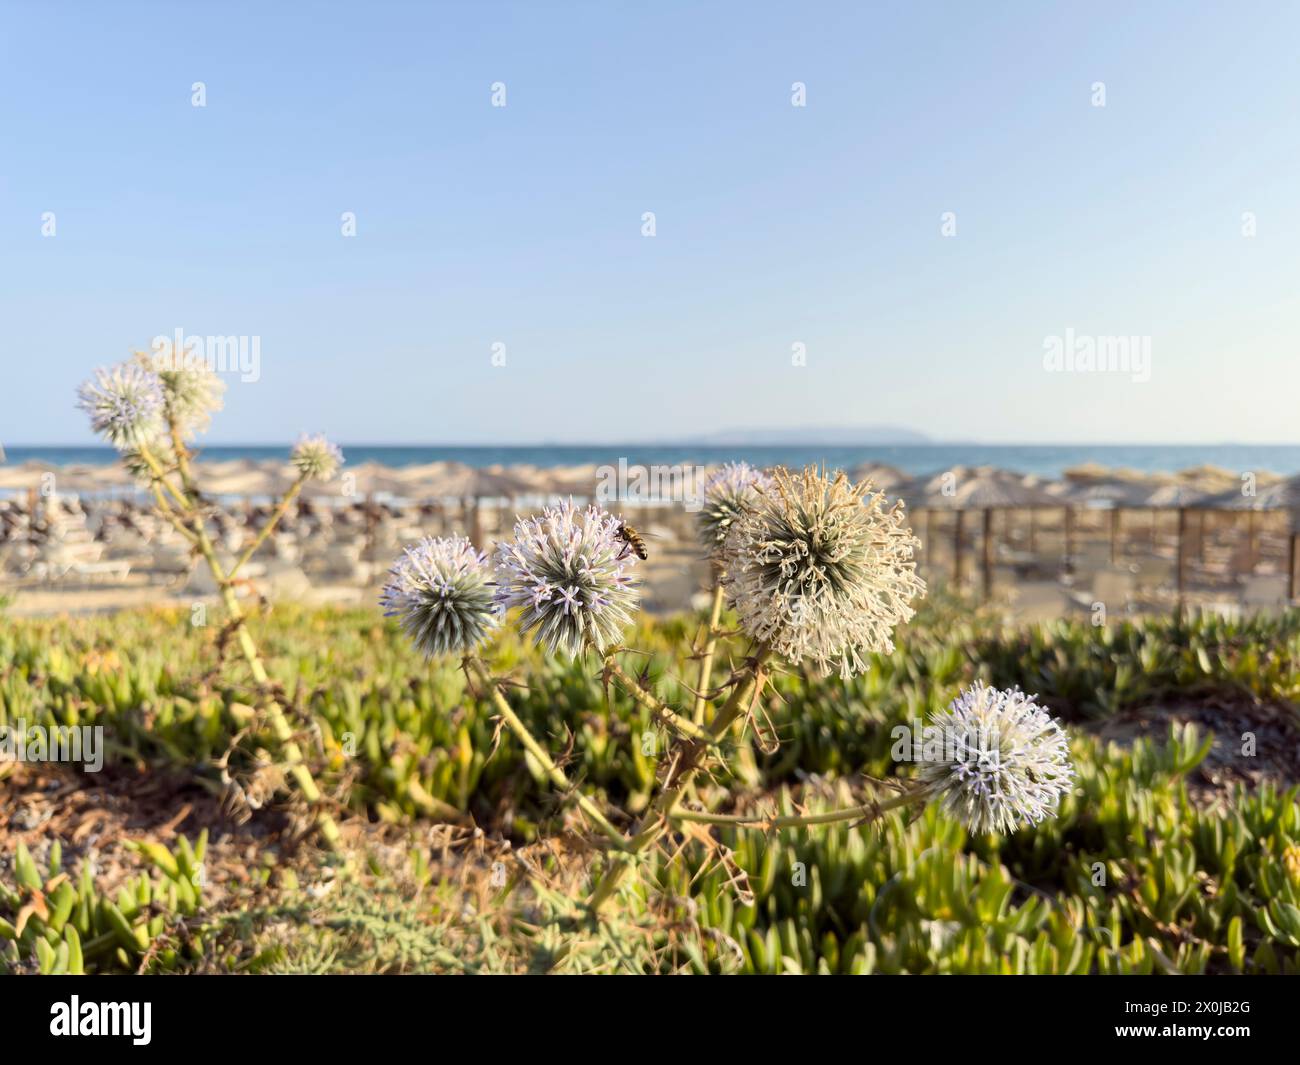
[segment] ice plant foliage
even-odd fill
[[[344,461],[343,452],[338,446],[330,442],[322,435],[303,435],[295,445],[290,456],[291,463],[305,478],[326,481],[331,480]]]
[[[416,647],[428,657],[470,654],[485,640],[499,620],[486,555],[477,551],[468,539],[462,537],[426,538],[407,548],[390,571],[390,578],[380,597],[387,616],[396,617]]]
[[[925,594],[925,584],[916,574],[912,554],[919,543],[905,525],[901,502],[888,507],[882,494],[871,492],[867,483],[854,486],[842,472],[831,476],[810,467],[798,475],[784,469],[775,470],[771,482],[732,523],[723,548],[724,585],[746,633],[794,663],[807,659],[823,669],[836,669],[844,679],[865,671],[870,652],[893,652],[892,629],[914,616],[913,600]]]
[[[183,436],[190,438],[207,430],[211,423],[212,415],[222,409],[225,384],[204,357],[182,351],[178,354],[162,353],[150,356],[141,352],[138,358],[142,365],[156,374],[162,392],[166,417],[179,428]]]
[[[703,488],[703,506],[697,516],[700,540],[706,550],[714,554],[722,549],[731,525],[739,515],[751,508],[758,494],[772,482],[767,474],[743,462],[727,463],[707,478]]]
[[[933,722],[944,732],[944,742],[927,749],[918,774],[922,790],[975,834],[1014,832],[1018,827],[1034,825],[1055,814],[1060,798],[1068,792],[1074,779],[1067,734],[1047,712],[1035,704],[1034,697],[1017,690],[997,690],[978,683],[962,693]]]
[[[93,429],[120,451],[135,450],[153,441],[163,430],[164,398],[157,375],[134,362],[125,362],[110,368],[97,370],[94,377],[82,385],[78,393],[78,407],[88,414]]]
[[[561,651],[576,658],[587,646],[601,652],[618,642],[632,619],[639,595],[632,571],[637,559],[619,535],[620,520],[594,506],[581,511],[570,501],[547,509],[539,516],[517,521],[513,540],[499,544],[496,553],[497,582],[496,600],[501,609],[521,608],[520,626],[523,633],[533,632],[536,641],[553,653]]]

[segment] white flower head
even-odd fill
[[[513,540],[496,545],[497,603],[504,610],[521,607],[521,632],[534,631],[535,641],[554,653],[562,651],[574,658],[589,646],[600,652],[618,642],[632,619],[639,595],[632,571],[638,559],[619,534],[621,521],[595,506],[579,511],[571,500],[516,523]]]
[[[426,538],[407,548],[392,568],[380,600],[387,616],[396,617],[416,647],[428,657],[470,653],[482,643],[499,622],[499,611],[495,606],[487,558],[464,537]]]
[[[344,462],[343,452],[338,446],[330,442],[322,435],[309,436],[304,434],[294,446],[290,458],[291,463],[300,474],[310,479],[329,481]]]
[[[810,467],[797,474],[781,467],[773,471],[771,481],[733,521],[720,557],[725,568],[723,582],[745,632],[794,663],[808,658],[822,669],[836,668],[844,679],[867,670],[867,654],[893,651],[892,629],[914,616],[913,600],[925,594],[925,583],[916,575],[913,554],[918,542],[905,525],[901,502],[888,507],[882,494],[870,492],[870,484],[852,485],[842,472],[831,476]]]
[[[163,431],[163,397],[158,376],[151,371],[131,360],[107,369],[96,370],[95,377],[81,385],[78,394],[78,406],[89,415],[92,428],[120,450],[133,450],[149,444]]]
[[[222,409],[226,385],[202,353],[190,351],[176,352],[170,349],[152,354],[138,353],[138,360],[157,375],[162,391],[166,417],[177,425],[183,436],[190,438],[206,430],[210,426],[213,413]]]
[[[942,731],[943,743],[924,746],[919,775],[922,786],[973,834],[1014,832],[1018,827],[1035,825],[1055,815],[1060,798],[1069,792],[1073,779],[1068,736],[1058,723],[1028,695],[1016,689],[998,690],[977,683],[957,697],[932,723]]]
[[[707,478],[703,487],[703,505],[696,518],[701,545],[713,555],[722,549],[731,525],[742,512],[752,508],[757,495],[772,483],[767,474],[743,462],[727,463]]]

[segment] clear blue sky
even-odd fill
[[[259,336],[261,380],[232,384],[213,441],[281,442],[311,428],[348,442],[504,442],[633,440],[746,426],[903,424],[938,437],[1007,442],[1297,441],[1300,352],[1300,5],[1224,3],[653,3],[4,3],[0,14],[0,443],[89,442],[72,393],[88,372],[167,332]],[[1044,372],[1043,339],[1065,332],[1151,336],[1151,379]],[[342,212],[356,212],[358,236],[340,235]],[[807,83],[807,107],[790,106],[794,81]],[[507,107],[491,107],[491,83],[507,85]],[[940,236],[943,212],[957,213],[957,236]],[[193,82],[206,83],[207,107],[191,107]],[[657,236],[640,235],[644,211],[656,212]],[[1258,236],[1241,236],[1244,211],[1256,214]],[[41,236],[42,213],[55,212],[57,236]],[[491,344],[506,344],[506,366],[491,366]],[[793,343],[806,344],[807,366],[791,366]],[[1096,81],[1106,84],[1106,107],[1090,103]]]

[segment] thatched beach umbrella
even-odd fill
[[[61,468],[52,464],[36,460],[32,460],[17,466],[0,466],[0,490],[23,491],[42,487],[46,477],[52,474],[57,478]]]
[[[1131,479],[1115,479],[1081,480],[1077,479],[1064,484],[1060,495],[1072,504],[1082,509],[1107,511],[1109,518],[1109,553],[1112,566],[1118,561],[1123,509],[1144,506],[1151,492],[1150,486]]]
[[[956,585],[961,582],[965,511],[972,510],[982,511],[982,589],[985,600],[991,597],[993,573],[993,544],[992,515],[995,510],[1018,510],[1060,505],[1059,501],[1043,488],[1027,483],[1020,475],[991,467],[958,467],[932,476],[920,486],[920,491],[913,490],[911,500],[929,510],[950,510],[955,511],[953,580]]]
[[[479,471],[464,463],[448,461],[436,461],[429,463],[392,470],[384,467],[383,486],[375,489],[420,500],[453,499],[463,500],[477,495]]]
[[[1152,490],[1146,498],[1143,505],[1151,509],[1154,517],[1159,510],[1177,510],[1178,516],[1176,547],[1176,585],[1179,604],[1183,602],[1186,579],[1186,547],[1189,512],[1199,508],[1209,497],[1208,493],[1185,484],[1175,482],[1161,485]]]
[[[1256,539],[1255,514],[1267,511],[1286,511],[1289,516],[1288,545],[1288,569],[1287,590],[1288,600],[1295,599],[1297,549],[1300,538],[1300,474],[1284,480],[1273,481],[1251,494],[1246,494],[1244,484],[1205,500],[1205,505],[1215,509],[1236,512],[1248,512],[1248,563],[1253,567],[1256,556]]]
[[[1214,494],[1231,490],[1238,482],[1238,475],[1232,471],[1212,464],[1204,464],[1179,471],[1176,476],[1179,482],[1208,494]]]
[[[895,489],[911,483],[910,478],[895,467],[883,463],[867,462],[853,468],[850,472],[851,479],[856,483],[870,481],[874,489],[887,495],[896,495]]]

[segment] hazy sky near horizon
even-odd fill
[[[164,333],[258,337],[260,379],[231,383],[213,442],[280,442],[312,429],[350,443],[628,441],[751,427],[902,425],[942,439],[1024,442],[1297,442],[1300,230],[1300,5],[1225,3],[654,3],[56,4],[6,0],[0,8],[0,444],[90,442],[73,394],[82,378]],[[1047,371],[1044,343],[1066,337],[1149,337],[1150,375]],[[204,82],[207,106],[192,107],[193,83]],[[504,83],[507,106],[493,107],[492,84]],[[356,214],[356,236],[342,235],[344,211]],[[806,106],[792,106],[793,83],[806,85]],[[655,213],[655,236],[643,236],[643,213]]]

